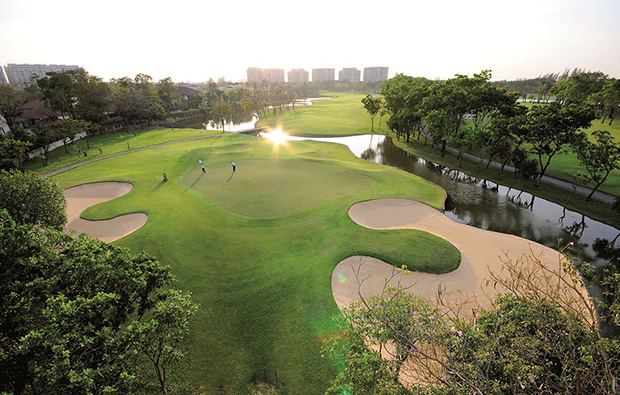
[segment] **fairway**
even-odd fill
[[[176,369],[176,374],[205,393],[245,393],[251,380],[282,384],[290,393],[322,394],[337,373],[341,357],[321,352],[323,344],[338,334],[335,319],[341,315],[332,295],[331,278],[334,267],[345,258],[354,255],[368,255],[396,265],[438,273],[450,272],[458,267],[461,256],[455,247],[439,237],[417,230],[374,230],[357,225],[346,213],[357,202],[380,198],[407,198],[441,209],[445,196],[444,191],[432,184],[402,171],[357,159],[346,147],[331,143],[296,141],[277,147],[265,139],[240,135],[231,135],[167,145],[87,164],[53,177],[64,188],[89,182],[120,181],[132,183],[134,188],[123,196],[88,208],[82,215],[85,219],[100,220],[138,212],[148,215],[147,224],[113,244],[128,247],[135,253],[144,250],[170,266],[178,281],[175,287],[191,291],[193,300],[200,304],[189,341],[189,369]],[[206,163],[206,173],[201,173],[199,159]],[[162,172],[167,172],[169,182],[162,182]],[[236,173],[232,173],[231,160],[237,164]]]

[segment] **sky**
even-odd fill
[[[446,79],[458,74],[471,75],[490,68],[493,81],[529,78],[576,68],[602,72],[620,79],[620,0],[383,0],[379,1],[315,0],[304,2],[277,0],[104,0],[0,0],[0,65],[12,63],[79,65],[90,73],[106,80],[144,73],[156,81],[170,76],[175,82],[201,82],[222,77],[231,81],[244,80],[248,67],[291,69],[334,68],[337,72],[345,67],[389,67],[389,78],[397,73],[434,79]]]

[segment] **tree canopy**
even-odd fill
[[[0,170],[0,205],[0,209],[5,209],[16,223],[34,225],[59,229],[63,228],[67,220],[65,212],[66,202],[61,189],[50,179],[42,178],[31,172],[23,173],[14,169],[8,171]]]

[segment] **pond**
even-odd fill
[[[359,136],[312,138],[288,136],[288,140],[299,140],[304,139],[345,144],[356,156],[366,160],[398,168],[426,179],[444,188],[448,195],[445,214],[455,221],[480,228],[519,236],[556,249],[563,247],[571,241],[575,244],[570,248],[578,259],[597,265],[608,263],[593,247],[596,238],[612,240],[620,233],[618,229],[573,211],[567,210],[562,206],[524,192],[465,174],[417,157],[395,146],[391,140],[383,135],[361,135]]]

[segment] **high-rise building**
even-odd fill
[[[263,78],[262,69],[260,68],[256,68],[252,67],[247,69],[247,81],[250,82],[261,83]]]
[[[284,82],[284,70],[282,69],[263,69],[262,71],[262,75],[263,79],[269,82]]]
[[[76,70],[80,68],[79,66],[71,65],[55,65],[33,64],[7,64],[5,67],[6,75],[10,84],[17,89],[22,89],[30,85],[40,79],[46,77],[47,73],[52,72],[59,72],[69,70]]]
[[[360,82],[361,71],[359,69],[355,68],[343,68],[339,73],[339,81],[347,81],[352,83],[356,83]]]
[[[288,73],[288,82],[292,82],[299,83],[308,82],[309,80],[309,72],[304,69],[291,69]]]
[[[368,67],[364,68],[363,79],[364,82],[373,82],[386,81],[388,78],[388,67]]]
[[[331,68],[321,68],[319,69],[312,69],[312,81],[334,81],[335,79],[335,69]]]
[[[8,81],[6,77],[4,71],[4,69],[1,65],[0,67],[0,84],[8,84]]]

